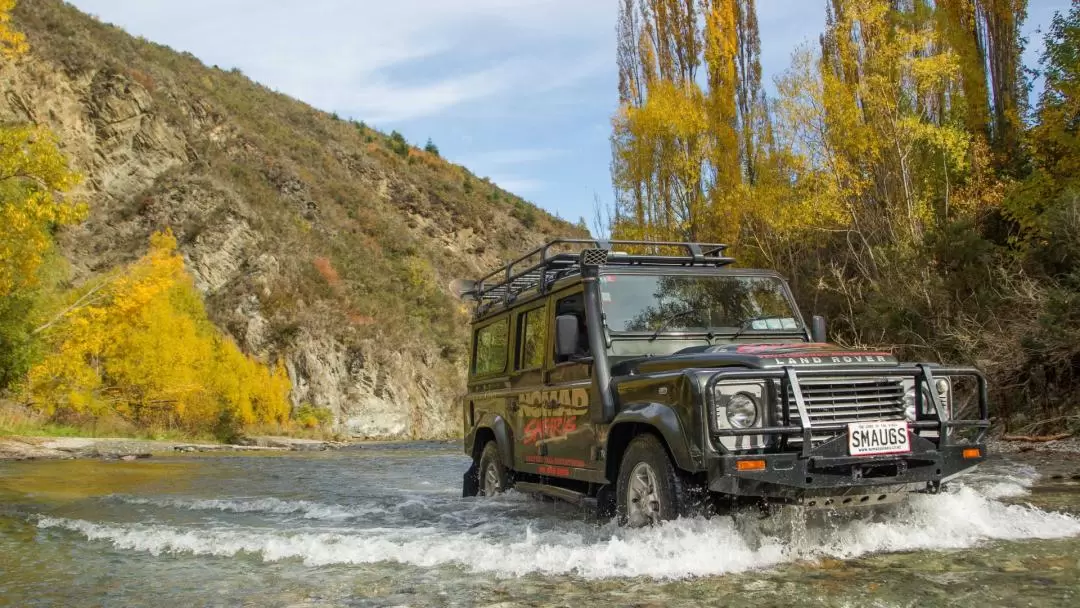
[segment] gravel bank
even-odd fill
[[[154,454],[182,452],[235,451],[300,451],[336,449],[345,443],[284,437],[254,437],[244,439],[243,445],[225,444],[213,444],[173,441],[161,441],[115,438],[75,438],[27,437],[0,437],[0,460],[22,460],[96,458],[131,460],[149,457]]]

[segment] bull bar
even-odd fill
[[[986,377],[980,372],[972,367],[934,366],[925,363],[884,366],[841,367],[828,366],[797,370],[792,365],[774,369],[718,371],[709,378],[705,386],[706,401],[710,407],[707,417],[710,433],[714,438],[726,437],[780,435],[781,439],[781,451],[785,451],[787,436],[802,435],[801,456],[810,457],[813,449],[812,431],[838,432],[847,431],[847,424],[812,424],[799,382],[803,378],[860,378],[875,377],[910,378],[914,380],[917,418],[908,424],[911,429],[938,429],[939,447],[953,445],[949,428],[981,428],[975,443],[981,443],[989,426],[988,391]],[[716,419],[715,387],[721,382],[736,380],[771,380],[780,380],[781,425],[740,429],[718,427]],[[935,379],[939,377],[973,377],[977,384],[979,419],[949,420],[943,407],[936,408],[939,415],[936,420],[921,420],[917,417],[923,409],[924,386],[931,396],[936,395]],[[800,420],[796,423],[790,419],[790,401],[792,397]]]

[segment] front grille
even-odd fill
[[[841,425],[853,422],[876,420],[901,420],[905,418],[903,399],[904,389],[900,379],[886,378],[825,378],[809,380],[800,380],[799,384],[812,426],[825,425]],[[816,445],[844,433],[844,430],[832,431],[812,431],[812,443]],[[799,425],[800,417],[790,387],[788,387],[789,424]],[[790,436],[787,443],[801,445],[803,436]],[[782,405],[778,404],[776,412],[778,424],[782,422]]]

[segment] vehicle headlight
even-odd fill
[[[933,417],[938,415],[938,408],[940,404],[948,408],[951,398],[951,382],[945,378],[937,378],[934,383],[936,395],[931,394],[925,385],[921,386],[923,415]],[[903,399],[905,416],[908,421],[916,421],[916,410],[915,387],[913,381],[905,379],[903,385],[906,390]]]
[[[720,427],[725,427],[739,429],[751,428],[763,422],[767,413],[765,409],[770,402],[764,382],[722,382],[714,385],[711,399],[715,423]]]
[[[752,396],[744,392],[740,392],[731,397],[727,402],[726,411],[726,415],[728,422],[732,428],[737,428],[742,429],[751,427],[757,422],[758,414],[758,403]]]

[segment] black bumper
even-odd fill
[[[974,368],[932,366],[928,364],[905,364],[887,368],[865,367],[829,367],[796,370],[792,367],[762,370],[724,371],[715,374],[706,382],[705,393],[711,396],[717,383],[728,380],[750,380],[771,379],[779,381],[782,417],[775,425],[742,429],[718,428],[715,418],[709,417],[709,429],[716,452],[706,458],[709,488],[715,492],[738,496],[801,499],[810,496],[842,495],[861,491],[897,491],[939,487],[941,483],[981,462],[986,456],[984,438],[990,424],[986,378]],[[800,388],[800,379],[828,377],[855,378],[883,376],[909,376],[914,381],[917,411],[922,411],[923,387],[933,395],[935,377],[969,376],[975,379],[978,417],[974,419],[918,419],[908,423],[911,453],[894,455],[853,457],[848,454],[847,424],[813,423]],[[754,436],[771,437],[780,447],[773,453],[752,455],[726,450],[719,442],[723,437]],[[834,438],[816,446],[813,440],[814,432],[834,434]],[[764,461],[765,466],[745,467],[740,471],[739,462],[748,460]],[[966,429],[975,430],[975,437],[959,441],[959,432]],[[790,438],[797,438],[799,443],[786,450]],[[797,419],[791,417],[792,405],[798,414]]]
[[[961,445],[938,446],[930,440],[913,435],[912,452],[905,454],[869,457],[853,457],[846,455],[847,437],[841,436],[814,449],[809,457],[797,452],[752,455],[719,455],[707,460],[708,483],[710,491],[735,496],[751,496],[768,498],[801,499],[814,496],[839,495],[861,491],[912,490],[937,487],[940,483],[974,466],[986,458],[985,445],[980,443]],[[765,468],[758,470],[740,470],[739,461],[765,461]]]

